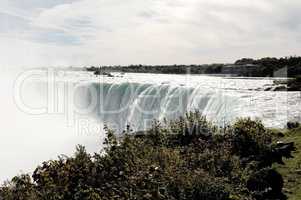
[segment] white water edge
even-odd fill
[[[106,124],[120,133],[129,124],[134,131],[143,130],[148,128],[154,119],[174,119],[190,111],[198,110],[210,120],[221,126],[231,123],[240,117],[260,118],[267,127],[283,128],[288,121],[301,121],[301,97],[300,92],[282,92],[264,91],[264,88],[271,86],[273,82],[273,78],[237,78],[201,75],[181,75],[118,73],[113,73],[114,77],[96,76],[89,72],[47,69],[49,70],[38,70],[11,72],[2,72],[1,87],[1,116],[2,121],[0,139],[0,182],[22,172],[29,172],[44,160],[54,159],[61,154],[72,155],[77,144],[85,145],[90,153],[100,150],[103,137],[103,125]]]

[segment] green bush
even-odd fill
[[[232,153],[237,154],[242,157],[258,156],[269,150],[269,143],[270,145],[272,143],[272,139],[271,132],[265,128],[261,122],[262,121],[254,121],[249,118],[245,118],[247,119],[239,119],[233,126],[231,130],[230,128],[230,134],[234,135],[233,136],[233,146]]]
[[[247,182],[247,188],[254,194],[252,195],[256,197],[256,199],[285,199],[285,198],[282,194],[283,182],[284,182],[281,175],[276,171],[273,169],[268,168],[264,168],[255,173],[250,176]]]
[[[273,151],[272,139],[268,130],[264,128],[260,121],[253,121],[249,119],[240,119],[232,126],[220,129],[213,125],[198,113],[194,112],[174,121],[164,123],[154,122],[153,127],[142,134],[132,133],[128,127],[122,138],[116,138],[114,132],[107,128],[105,129],[107,136],[104,143],[105,147],[101,152],[93,155],[88,154],[83,146],[78,146],[73,157],[60,157],[56,160],[45,162],[36,168],[31,178],[27,175],[16,177],[0,188],[0,199],[7,200],[13,199],[32,200],[30,199],[40,200],[79,199],[83,200],[142,199],[173,199],[186,200],[201,199],[212,200],[259,199],[263,197],[259,195],[262,190],[254,190],[252,185],[260,187],[272,187],[273,191],[281,191],[277,193],[273,193],[276,199],[281,195],[282,183],[281,177],[270,181],[271,176],[277,172],[267,171],[264,165],[259,164],[266,159],[266,155],[272,155]]]

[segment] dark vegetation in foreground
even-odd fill
[[[139,200],[178,199],[188,200],[197,199],[216,200],[287,199],[282,190],[285,182],[281,174],[271,166],[276,163],[282,166],[287,158],[291,158],[291,153],[295,151],[294,143],[277,142],[283,134],[265,128],[260,121],[253,121],[249,119],[241,119],[231,126],[222,129],[213,125],[197,112],[188,114],[183,118],[162,124],[154,122],[153,127],[147,131],[137,134],[133,133],[128,129],[121,138],[117,138],[112,130],[106,129],[107,137],[104,143],[105,147],[100,153],[89,155],[82,146],[77,147],[74,157],[67,157],[63,156],[58,159],[45,162],[35,170],[32,176],[26,175],[17,176],[0,188],[0,199],[7,200],[53,200],[63,199],[70,200],[88,200],[135,199]],[[289,124],[292,129],[296,128],[300,124]]]
[[[195,74],[230,74],[239,76],[262,77],[296,77],[297,75],[301,75],[301,57],[293,57],[273,58],[269,57],[258,59],[245,58],[238,60],[232,64],[215,64],[193,65],[141,65],[119,66],[101,66],[97,67],[93,66],[86,69],[89,71],[93,71],[97,75],[106,75],[111,74],[108,72],[121,72],[144,73],[152,73],[175,74],[188,74],[186,73]]]

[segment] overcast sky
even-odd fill
[[[193,64],[219,62],[232,62],[238,58],[245,57],[284,56],[301,55],[301,0],[295,0],[0,0],[0,66],[49,66],[92,65],[101,64],[105,65],[130,64]]]

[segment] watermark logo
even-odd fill
[[[283,98],[288,93],[268,93],[262,88],[255,88],[251,84],[262,86],[262,84],[256,84],[256,79],[234,79],[230,77],[213,76],[209,77],[191,75],[188,67],[186,75],[161,75],[172,80],[182,77],[181,84],[166,83],[162,80],[156,83],[148,83],[144,79],[141,82],[130,79],[126,76],[122,77],[107,77],[104,75],[94,75],[90,72],[80,72],[49,68],[45,69],[28,70],[21,73],[15,81],[14,88],[14,100],[17,107],[23,112],[32,115],[39,115],[56,114],[63,115],[66,119],[68,126],[76,126],[81,134],[87,134],[95,131],[99,132],[101,128],[95,124],[95,120],[101,124],[107,124],[119,131],[124,130],[127,125],[131,125],[137,130],[146,129],[151,125],[150,121],[155,119],[164,120],[165,118],[172,119],[183,115],[189,111],[199,110],[203,114],[209,116],[209,119],[215,120],[219,123],[226,124],[232,119],[240,116],[244,111],[249,114],[254,114],[261,113],[263,118],[273,119],[280,116],[282,120],[288,120],[288,111],[289,97]],[[45,90],[43,94],[46,95],[46,101],[43,107],[32,107],[25,102],[23,97],[27,92],[24,86],[29,82],[43,85]],[[279,72],[282,77],[288,76],[285,68],[274,73],[279,78]],[[258,81],[272,83],[271,78],[258,78]],[[268,112],[262,112],[265,106],[269,107]],[[282,95],[281,101],[277,100],[279,94]],[[266,104],[261,106],[259,103]],[[142,75],[135,75],[139,77]]]

